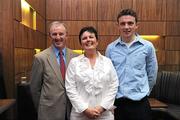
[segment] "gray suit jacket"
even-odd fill
[[[65,115],[67,115],[69,120],[71,105],[69,100],[67,97],[65,89],[65,83],[63,79],[62,81],[62,78],[59,65],[58,65],[55,54],[53,50],[53,46],[50,46],[50,47],[43,51],[35,55],[34,58],[32,69],[32,75],[31,79],[30,84],[31,91],[34,104],[38,111],[38,120],[65,120]],[[77,56],[77,54],[73,53],[73,51],[67,48],[66,49],[66,65],[68,64],[71,58]]]

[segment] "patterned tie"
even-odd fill
[[[63,58],[63,54],[61,50],[60,52],[60,69],[63,80],[65,80],[65,69],[66,71],[65,63]]]

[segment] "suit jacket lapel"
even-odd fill
[[[48,60],[50,65],[54,71],[58,79],[59,82],[60,80],[60,84],[61,83],[63,87],[65,87],[64,80],[62,80],[61,71],[60,73],[60,68],[57,62],[55,53],[54,52],[52,46],[49,48],[49,56]]]
[[[66,69],[68,65],[70,61],[70,60],[73,56],[72,55],[72,50],[67,48],[66,49]]]

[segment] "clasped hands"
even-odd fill
[[[101,117],[101,114],[106,110],[104,108],[100,106],[97,106],[93,108],[88,108],[83,112],[87,117],[91,119],[95,119],[99,117],[100,115]]]

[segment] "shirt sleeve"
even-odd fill
[[[78,94],[76,87],[75,72],[75,66],[76,68],[75,64],[76,66],[75,60],[74,62],[72,58],[68,66],[66,73],[65,87],[66,87],[67,94],[72,104],[75,109],[76,112],[80,113],[87,109],[88,108],[88,104],[82,101],[82,100]]]
[[[101,104],[101,106],[107,110],[109,110],[113,108],[113,106],[115,98],[118,88],[119,83],[118,81],[118,77],[116,72],[111,61],[109,59],[109,65],[108,63],[110,70],[110,74],[109,72],[110,78],[109,83],[107,83],[108,85],[107,91],[108,90],[106,93],[106,95]]]
[[[148,78],[150,91],[149,90],[148,96],[152,90],[152,89],[156,82],[157,75],[158,69],[158,65],[156,56],[155,49],[153,46],[153,44],[149,49],[149,54],[148,54],[146,62],[147,62],[147,68],[146,66]]]

